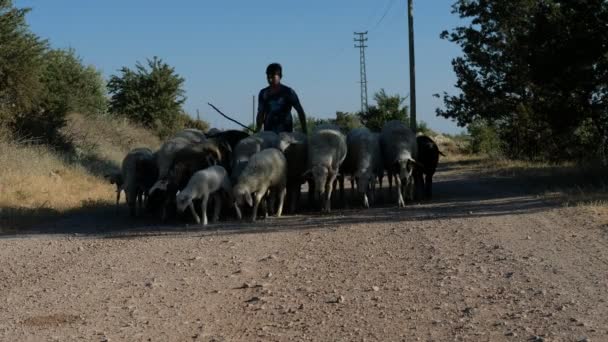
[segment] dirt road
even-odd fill
[[[218,224],[207,230],[194,227],[168,227],[114,218],[112,208],[74,216],[19,235],[4,235],[0,240],[0,340],[9,341],[419,341],[608,341],[608,228],[602,218],[583,208],[566,208],[530,193],[516,181],[486,178],[466,171],[463,164],[444,163],[436,177],[436,200],[400,210],[393,206],[363,210],[336,210],[330,215],[292,216],[253,224]]]

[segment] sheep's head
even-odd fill
[[[182,212],[188,207],[192,204],[192,197],[189,193],[183,192],[179,192],[176,197],[176,201],[177,211]]]
[[[253,201],[252,197],[251,192],[248,187],[245,186],[241,184],[237,184],[233,189],[233,195],[235,202],[236,200],[237,205],[241,206],[246,202],[250,207],[253,206]]]
[[[313,178],[316,193],[322,197],[325,192],[325,187],[327,180],[329,172],[328,168],[324,166],[318,165],[314,165],[310,170],[306,171],[302,176],[307,179]]]
[[[374,174],[370,172],[363,172],[355,174],[355,178],[357,182],[358,186],[358,192],[363,194],[368,192],[370,190],[370,186],[374,184],[375,184],[376,179]]]

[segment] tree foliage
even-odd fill
[[[147,60],[147,67],[137,62],[134,70],[124,67],[120,69],[120,74],[111,76],[107,86],[111,95],[109,110],[114,113],[125,115],[135,122],[140,123],[161,133],[165,131],[173,131],[179,115],[183,112],[182,105],[186,100],[183,89],[184,79],[175,73],[175,69],[157,57]]]
[[[41,75],[41,80],[45,84],[46,92],[44,107],[51,112],[78,112],[88,114],[98,114],[106,112],[107,108],[105,82],[100,72],[92,66],[85,66],[80,57],[78,57],[73,49],[63,50],[60,49],[47,51],[44,56],[44,69]]]
[[[399,120],[403,122],[408,122],[409,118],[407,106],[403,104],[406,98],[399,95],[388,95],[383,88],[380,91],[374,94],[375,105],[368,106],[368,112],[358,113],[359,119],[363,125],[373,131],[380,131],[385,122],[392,120]]]
[[[43,65],[43,54],[47,47],[47,42],[41,39],[31,32],[25,20],[25,15],[31,10],[27,8],[21,9],[15,8],[10,0],[0,0],[0,112],[4,114],[0,118],[4,121],[11,120],[14,114],[35,110],[40,95],[43,91],[43,86],[39,78]]]
[[[481,121],[495,128],[508,156],[532,158],[566,159],[601,150],[583,151],[583,144],[579,137],[584,136],[587,142],[592,134],[596,146],[606,147],[608,128],[608,11],[608,2],[603,0],[457,0],[453,6],[453,12],[468,20],[469,24],[442,33],[441,37],[457,44],[462,48],[463,56],[453,59],[452,64],[457,77],[456,87],[461,91],[455,95],[443,94],[445,109],[437,109],[437,115],[456,120],[461,127]],[[592,131],[585,134],[574,134],[583,127]]]

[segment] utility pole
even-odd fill
[[[366,72],[365,53],[365,48],[367,47],[364,43],[368,40],[366,36],[368,32],[367,31],[363,32],[354,32],[355,36],[354,41],[360,45],[355,44],[355,48],[360,48],[360,74],[361,96],[361,112],[366,113],[368,109],[367,84]]]
[[[252,123],[254,130],[256,127],[255,108],[255,95],[252,95]]]
[[[197,121],[200,121],[200,116],[199,109],[196,109],[197,117]]]
[[[409,58],[410,80],[410,128],[416,133],[417,129],[416,110],[416,96],[415,73],[415,67],[414,44],[414,37],[413,14],[413,0],[408,0],[408,20],[409,42]]]

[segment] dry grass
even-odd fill
[[[65,131],[75,142],[76,157],[63,155],[45,146],[37,146],[14,141],[6,131],[0,131],[0,223],[0,230],[7,230],[22,228],[54,218],[68,211],[82,208],[92,203],[113,203],[116,189],[102,178],[103,173],[118,167],[125,154],[132,148],[140,146],[159,147],[159,140],[144,129],[136,127],[123,120],[112,120],[100,118],[90,118],[75,114],[70,116]]]
[[[574,162],[551,163],[489,158],[484,156],[460,156],[458,160],[467,163],[469,168],[483,175],[493,177],[505,179],[511,179],[533,191],[537,192],[547,199],[556,200],[567,206],[580,206],[590,208],[597,212],[608,214],[608,168],[597,164],[578,164]]]

